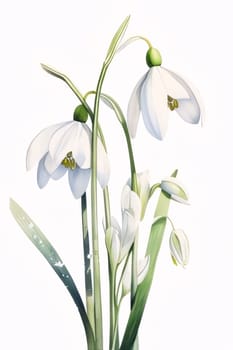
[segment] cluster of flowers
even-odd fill
[[[171,71],[161,67],[162,59],[158,50],[152,47],[148,50],[146,58],[149,69],[143,76],[136,85],[129,100],[127,118],[130,136],[135,138],[140,112],[142,113],[145,126],[151,135],[161,141],[164,137],[168,128],[169,111],[176,111],[183,120],[192,124],[197,124],[201,117],[201,106],[198,94],[194,93],[194,88],[187,84],[184,79]],[[79,118],[76,113],[74,120],[53,125],[41,131],[32,141],[28,149],[26,162],[28,171],[38,162],[37,177],[38,187],[43,188],[47,184],[50,178],[56,180],[60,179],[67,172],[71,190],[76,200],[86,192],[91,174],[91,144],[92,132],[86,123],[86,119]],[[127,254],[134,241],[135,233],[137,231],[140,219],[144,216],[145,209],[150,196],[151,189],[148,178],[148,173],[138,174],[138,181],[139,193],[133,192],[127,184],[124,188],[122,194],[122,228],[113,217],[111,227],[106,230],[106,244],[113,267],[120,263]],[[189,252],[188,240],[184,232],[173,228],[170,238],[170,247],[173,260],[176,264],[187,265]],[[106,187],[109,181],[110,171],[109,160],[102,142],[98,137],[97,146],[97,178],[102,188]],[[173,199],[180,202],[187,203],[187,195],[180,183],[173,177],[161,181],[159,187]],[[148,266],[148,259],[145,259],[138,270],[141,277]],[[124,282],[125,287],[130,282]],[[124,287],[125,291],[130,288]],[[127,277],[125,281],[131,280]]]

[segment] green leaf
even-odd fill
[[[42,63],[41,62],[41,67],[48,73],[58,78],[64,80],[62,81],[66,81],[68,79],[66,75],[49,66]]]
[[[36,224],[32,220],[22,208],[12,199],[10,199],[10,209],[13,216],[21,228],[27,236],[45,258],[61,280],[67,289],[76,305],[80,314],[85,329],[88,345],[88,350],[94,350],[94,337],[92,329],[88,318],[79,292],[70,274],[59,255],[45,236]]]
[[[110,62],[115,53],[117,48],[118,43],[119,43],[123,36],[125,32],[129,22],[130,16],[128,16],[122,23],[115,34],[110,44],[105,61],[105,63]]]
[[[166,223],[166,219],[164,217],[159,219],[152,225],[151,229],[149,242],[150,246],[147,250],[147,253],[150,257],[150,263],[148,271],[146,276],[142,282],[137,288],[134,303],[127,324],[126,328],[121,345],[120,350],[128,350],[132,347],[138,331],[145,307],[150,289],[152,282],[157,258],[160,248],[161,244]]]
[[[128,350],[132,349],[133,344],[137,334],[143,314],[147,300],[152,283],[157,259],[161,245],[166,225],[166,217],[168,213],[170,198],[161,191],[154,217],[155,217],[155,221],[152,225],[145,255],[150,257],[150,261],[149,268],[147,274],[141,284],[138,285],[132,309],[131,310],[122,341],[120,348],[120,350]],[[178,171],[175,171],[171,176],[175,177]]]

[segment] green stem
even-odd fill
[[[137,287],[137,277],[138,273],[137,269],[138,263],[138,238],[139,232],[137,231],[135,235],[135,238],[134,243],[132,249],[132,265],[131,272],[132,270],[131,287],[131,296],[130,294],[131,300],[131,310],[133,307],[135,298]],[[137,350],[138,348],[138,336],[137,336],[132,347],[132,350]]]
[[[113,336],[112,347],[111,345],[110,349],[113,350],[119,349],[119,345],[117,344],[118,340],[118,324],[119,314],[121,303],[123,299],[123,298],[122,296],[117,307],[115,320],[115,324],[114,329]]]
[[[107,66],[103,65],[98,82],[96,92],[94,107],[94,118],[93,122],[92,143],[92,147],[91,166],[92,170],[91,179],[91,197],[92,219],[92,234],[93,256],[93,263],[94,285],[94,308],[95,324],[96,346],[96,350],[103,350],[103,337],[102,314],[101,285],[100,284],[100,271],[99,252],[98,229],[98,221],[97,198],[97,146],[98,124],[99,103],[101,90],[104,78],[107,70]]]
[[[112,270],[110,260],[108,256],[108,266],[109,286],[109,313],[110,317],[109,332],[109,348],[111,348],[112,340],[113,336],[113,332],[115,320],[115,308],[114,303],[115,297],[114,292],[115,288],[114,283],[115,279],[114,276],[115,272],[113,271]],[[109,192],[107,186],[103,191],[104,202],[105,218],[105,225],[106,231],[111,225],[111,216],[110,209]]]
[[[113,342],[113,338],[115,323],[116,319],[115,318],[115,279],[116,271],[112,271],[110,264],[109,262],[109,278],[110,296],[110,324],[109,345],[109,349],[113,348],[112,347]]]
[[[87,313],[91,325],[94,332],[94,306],[93,299],[92,278],[90,253],[89,234],[88,230],[87,209],[87,203],[86,194],[85,192],[81,198],[82,225],[83,237],[84,264],[85,278],[86,305]]]

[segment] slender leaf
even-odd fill
[[[110,44],[105,61],[105,63],[112,59],[112,58],[116,51],[118,43],[119,43],[123,36],[125,32],[129,22],[130,16],[127,16],[125,20],[122,23],[116,32]]]
[[[92,329],[88,318],[79,292],[74,282],[72,277],[58,254],[51,244],[36,224],[32,220],[22,208],[12,199],[10,199],[10,209],[15,219],[21,228],[27,236],[45,258],[61,280],[67,289],[74,301],[77,307],[79,312],[85,329],[88,345],[88,350],[94,350],[94,337]]]

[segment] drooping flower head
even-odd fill
[[[152,47],[147,51],[146,59],[149,69],[138,82],[133,91],[128,104],[128,126],[131,137],[135,137],[139,119],[140,111],[142,114],[145,126],[151,135],[160,140],[164,138],[168,127],[169,111],[176,111],[181,118],[185,121],[192,124],[197,124],[201,117],[201,109],[198,94],[194,93],[194,88],[185,82],[185,80],[175,73],[165,68],[161,67],[162,61],[161,55],[157,49]]]
[[[165,178],[161,181],[160,188],[170,196],[171,198],[172,199],[178,202],[185,204],[189,204],[188,200],[188,196],[187,192],[184,188],[183,184],[181,184],[179,180],[178,180],[174,177],[168,177],[166,178]]]
[[[175,265],[180,265],[184,267],[188,264],[189,258],[189,242],[187,237],[183,230],[179,229],[173,229],[173,230],[170,236],[169,242],[172,259]]]
[[[84,193],[88,185],[91,172],[91,140],[92,134],[90,129],[86,123],[86,118],[83,109],[78,106],[73,114],[75,120],[56,124],[44,129],[33,139],[27,151],[26,166],[28,171],[38,162],[37,175],[37,183],[40,188],[45,187],[50,178],[57,180],[61,178],[67,172],[71,190],[75,198],[80,198]],[[108,158],[106,152],[100,139],[98,139],[97,146],[97,175],[100,185],[104,188],[108,183],[110,171]]]

